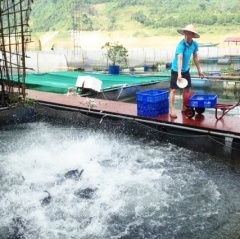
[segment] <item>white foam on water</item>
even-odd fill
[[[199,169],[187,159],[192,157],[192,152],[177,147],[170,144],[160,145],[144,144],[138,141],[125,137],[118,137],[76,128],[62,128],[44,123],[33,123],[18,131],[9,132],[12,136],[7,137],[11,148],[8,153],[4,153],[0,161],[1,183],[0,200],[0,233],[7,235],[13,224],[13,218],[20,217],[25,220],[24,237],[29,238],[117,238],[125,236],[129,238],[157,238],[172,233],[176,234],[182,230],[193,230],[188,227],[189,214],[196,231],[200,229],[206,217],[216,214],[218,209],[219,192],[216,185]],[[63,177],[68,171],[75,170],[84,170],[80,178],[76,179]],[[93,193],[87,198],[78,197],[77,191],[91,188]],[[42,200],[47,197],[46,189],[51,194],[51,202],[45,206],[41,205]]]

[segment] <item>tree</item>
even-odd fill
[[[102,49],[106,49],[107,51],[106,56],[112,63],[110,64],[115,65],[117,64],[115,63],[123,64],[123,66],[126,66],[128,62],[127,56],[128,58],[128,52],[126,48],[122,45],[117,42],[113,43],[108,42],[100,48]]]

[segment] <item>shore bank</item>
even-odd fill
[[[41,49],[37,49],[36,45],[36,41],[28,45],[28,51],[27,53],[30,58],[27,62],[29,68],[33,68],[37,72],[53,71],[60,68],[71,67],[82,68],[86,69],[86,67],[105,68],[109,63],[105,57],[104,52],[101,48],[106,42],[118,42],[127,48],[129,55],[129,66],[134,66],[146,64],[164,63],[171,62],[175,51],[176,46],[183,36],[177,33],[173,36],[161,35],[154,35],[150,36],[142,34],[137,35],[135,31],[115,31],[111,32],[97,31],[86,32],[85,30],[78,33],[68,32],[57,32],[55,31],[42,34],[39,41],[41,42]],[[196,40],[200,43],[207,43],[211,42],[219,45],[215,47],[199,47],[199,58],[204,59],[210,57],[221,57],[225,55],[240,55],[240,45],[236,45],[235,43],[227,43],[223,41],[228,35],[204,34],[200,33],[201,37]],[[238,68],[240,64],[236,64],[232,67]],[[217,68],[211,68],[210,70],[217,70]]]
[[[80,47],[84,50],[98,50],[107,42],[118,42],[124,45],[127,49],[138,48],[156,48],[171,47],[175,47],[178,42],[182,39],[182,36],[176,32],[176,35],[167,35],[153,34],[150,36],[141,32],[129,31],[82,31],[78,34],[69,32],[64,33],[54,32],[48,32],[41,35],[40,40],[42,45],[42,49],[50,49],[53,45],[56,49],[60,48],[69,49],[74,49],[74,44]],[[218,43],[218,47],[224,47],[228,46],[228,43],[224,42],[224,38],[231,36],[235,36],[230,33],[226,35],[206,34],[202,34],[200,33],[201,37],[196,40],[200,43]],[[231,43],[231,45],[235,45],[235,43]]]

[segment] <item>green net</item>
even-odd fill
[[[127,85],[139,84],[155,82],[164,81],[169,80],[169,77],[152,76],[140,75],[125,75],[121,74],[117,75],[104,74],[100,73],[91,73],[75,71],[63,71],[59,72],[55,72],[40,74],[27,74],[26,79],[26,85],[27,89],[37,90],[42,91],[56,93],[65,94],[70,87],[76,88],[76,82],[78,76],[91,76],[96,78],[102,81],[102,90],[113,87],[126,84]]]

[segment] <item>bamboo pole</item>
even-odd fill
[[[218,79],[227,80],[240,80],[240,76],[227,76],[229,75],[224,76],[220,75],[222,76],[204,76],[204,78],[211,79],[216,79],[220,80]],[[199,76],[197,75],[191,75],[192,78],[199,78]]]

